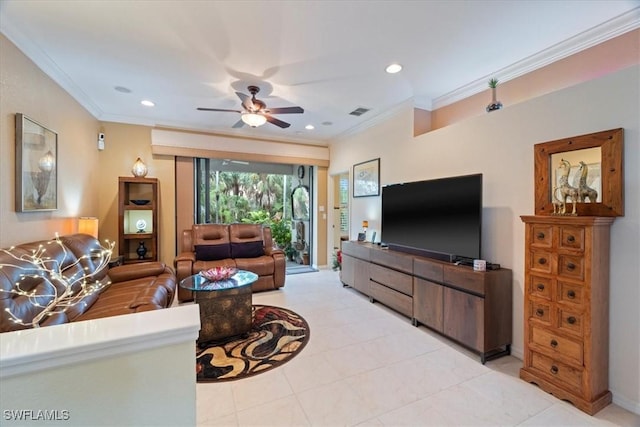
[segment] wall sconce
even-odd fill
[[[92,217],[80,217],[78,221],[78,233],[87,234],[92,236],[97,239],[98,237],[98,230],[99,222],[98,218]]]

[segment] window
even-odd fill
[[[286,219],[291,219],[291,209],[288,198],[293,188],[292,165],[268,165],[229,160],[207,159],[196,159],[196,187],[197,223],[267,222],[275,217]]]

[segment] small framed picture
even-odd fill
[[[360,197],[379,196],[380,192],[380,158],[360,163],[353,166],[353,197]]]
[[[358,233],[357,241],[362,242],[364,242],[366,239],[366,233],[362,232]]]
[[[57,209],[57,133],[51,130],[22,114],[18,112],[15,117],[16,121],[16,147],[15,154],[16,158],[15,177],[15,211],[20,212],[51,211]]]

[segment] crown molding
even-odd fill
[[[492,77],[497,77],[502,83],[529,73],[552,63],[560,60],[640,27],[640,6],[619,16],[581,33],[540,52],[474,81],[457,89],[432,100],[433,109],[441,108],[481,92],[487,89],[487,81]]]

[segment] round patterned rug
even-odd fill
[[[228,340],[208,343],[203,347],[197,346],[196,357],[197,382],[226,381],[240,379],[270,370],[285,363],[299,353],[309,341],[309,326],[305,319],[291,310],[275,306],[253,305],[253,322],[251,331],[241,336],[232,337]]]

